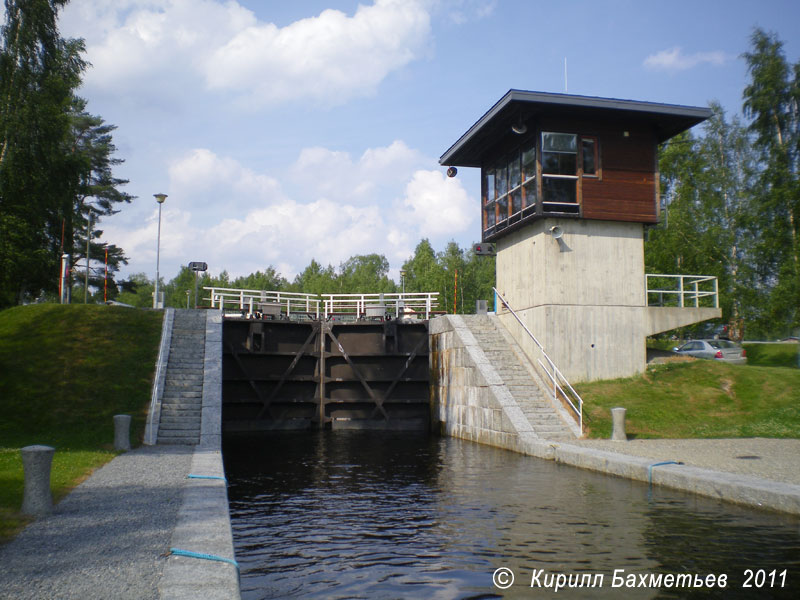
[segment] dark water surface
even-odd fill
[[[685,598],[800,598],[800,518],[759,511],[594,473],[459,440],[421,435],[337,431],[226,438],[224,448],[236,557],[241,566],[242,598]],[[652,584],[667,575],[727,576],[726,586],[691,588]],[[498,568],[508,568],[515,576],[513,585],[503,591],[493,584],[493,575]],[[567,584],[597,586],[553,590],[560,573]],[[621,580],[637,587],[614,587],[614,570],[624,570]],[[507,575],[498,573],[499,583],[509,582]]]

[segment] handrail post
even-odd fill
[[[684,279],[682,275],[680,275],[679,278],[679,289],[680,307],[683,308],[684,306],[684,283],[683,279]]]
[[[714,281],[714,306],[715,308],[719,308],[719,299],[718,284],[718,280],[715,276]]]

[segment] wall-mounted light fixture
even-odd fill
[[[567,252],[571,250],[567,245],[563,238],[564,232],[561,227],[557,225],[550,227],[549,232],[553,239],[558,243],[560,252]]]
[[[520,115],[516,122],[511,126],[511,130],[516,134],[521,135],[527,133],[527,126],[524,122],[521,115]]]

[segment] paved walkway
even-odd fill
[[[800,485],[800,439],[786,439],[745,438],[743,439],[632,440],[625,442],[615,442],[608,440],[592,440],[570,441],[569,444],[600,450],[663,461],[671,461],[682,462],[686,465],[717,471],[757,477],[777,482]]]
[[[99,470],[55,506],[54,513],[31,524],[11,542],[0,547],[0,598],[17,600],[30,599],[141,599],[158,598],[157,586],[167,562],[163,554],[167,552],[183,499],[183,489],[190,470],[194,447],[145,446],[117,457]]]

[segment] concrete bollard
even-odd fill
[[[626,409],[622,407],[611,408],[612,418],[612,432],[611,441],[627,441],[627,438],[625,430],[625,423]]]
[[[130,433],[131,415],[113,415],[115,435],[114,446],[115,450],[127,451],[131,449],[130,440]]]
[[[55,451],[53,447],[41,445],[34,445],[21,448],[24,476],[24,491],[21,512],[33,516],[43,516],[52,512],[53,505],[50,484],[50,479],[52,460]]]

